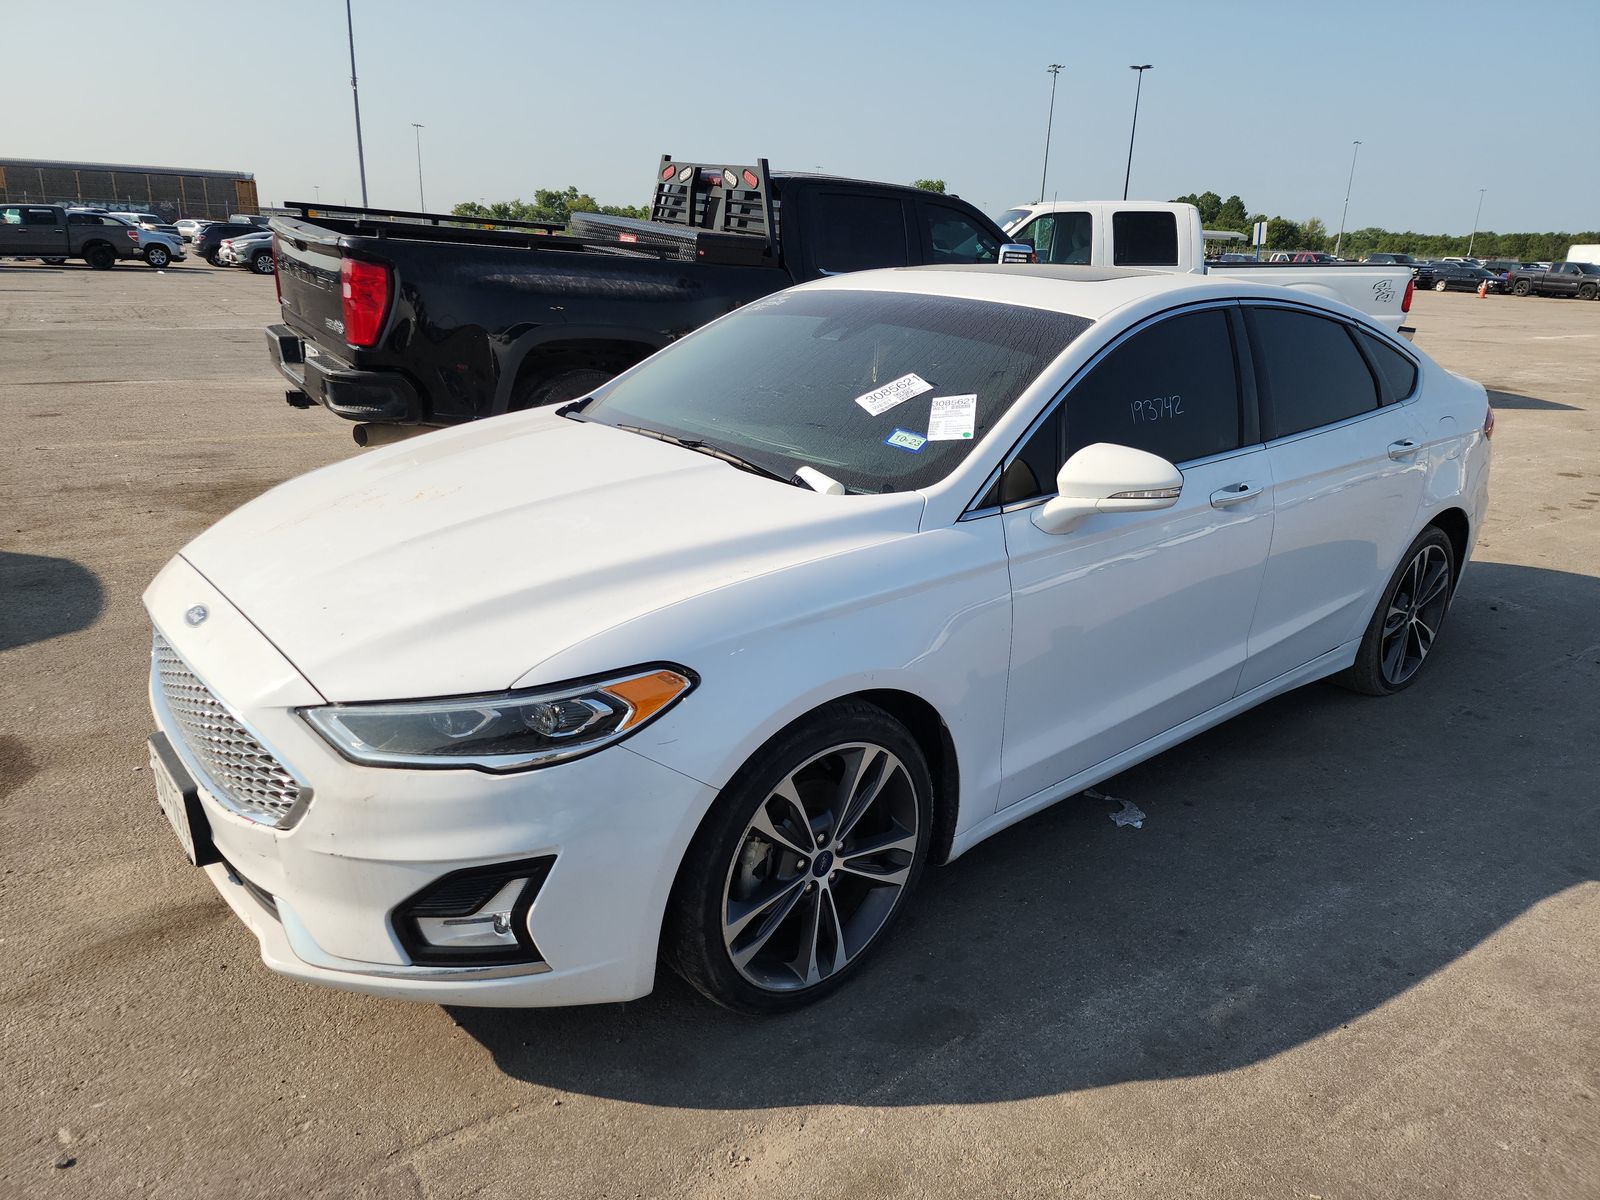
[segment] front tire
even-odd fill
[[[275,273],[275,260],[273,254],[269,251],[259,251],[250,258],[250,268],[254,273],[262,275],[271,275]]]
[[[1458,571],[1453,544],[1443,530],[1431,525],[1415,538],[1387,586],[1364,635],[1354,663],[1341,681],[1353,690],[1373,696],[1392,695],[1412,685],[1430,654],[1451,602]]]
[[[718,797],[689,848],[668,904],[664,947],[669,962],[697,990],[724,1007],[749,1014],[776,1013],[811,1003],[845,983],[884,941],[917,883],[929,853],[932,824],[932,779],[922,750],[903,725],[874,704],[852,699],[829,705],[780,733],[750,759]]]
[[[147,264],[154,268],[163,269],[168,266],[171,260],[170,254],[165,247],[152,244],[144,249],[144,257]]]
[[[47,257],[40,260],[44,264],[52,266],[64,266],[67,260],[63,257]]]

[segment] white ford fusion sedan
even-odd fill
[[[650,991],[660,954],[709,997],[739,1011],[774,1011],[816,998],[848,979],[884,941],[927,864],[947,861],[1000,829],[1278,693],[1330,675],[1377,696],[1411,686],[1429,657],[1485,512],[1492,415],[1484,392],[1332,300],[1220,278],[1028,266],[891,270],[827,279],[756,302],[675,343],[582,401],[433,433],[291,480],[198,536],[152,582],[151,759],[160,801],[184,847],[258,939],[266,965],[294,977],[382,995],[466,1005],[548,1005],[627,1000]]]

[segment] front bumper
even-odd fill
[[[305,408],[318,403],[337,415],[353,421],[413,425],[420,420],[420,402],[416,389],[404,376],[392,371],[378,372],[353,369],[309,345],[287,324],[274,324],[266,330],[269,355],[277,369],[292,386],[287,398],[292,405]]]
[[[504,776],[465,770],[391,770],[359,766],[342,759],[294,711],[323,699],[236,609],[183,560],[175,558],[150,586],[144,600],[158,628],[192,669],[271,751],[311,785],[313,796],[289,829],[259,824],[218,803],[203,767],[186,745],[160,688],[152,681],[150,700],[157,722],[200,787],[200,804],[222,862],[205,868],[215,886],[256,937],[266,966],[293,977],[354,991],[444,1004],[534,1006],[620,1001],[646,994],[653,984],[661,921],[675,872],[714,790],[619,746],[558,766]],[[542,962],[483,966],[423,965],[412,960],[397,929],[397,910],[440,877],[464,869],[548,856],[555,859],[524,919]],[[182,614],[199,603],[210,613],[199,627],[187,626]]]

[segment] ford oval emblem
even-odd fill
[[[209,611],[205,605],[195,605],[186,610],[184,617],[185,621],[191,626],[198,626],[208,619]]]

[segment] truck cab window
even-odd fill
[[[924,232],[928,242],[928,262],[933,263],[993,263],[998,261],[998,244],[991,234],[958,210],[938,205],[924,204],[921,208]]]
[[[1092,218],[1088,212],[1061,212],[1042,215],[1022,232],[1022,239],[1035,247],[1039,262],[1044,263],[1085,265],[1091,262]]]
[[[21,223],[25,225],[46,226],[55,226],[56,216],[52,209],[24,208],[22,212]]]
[[[1176,215],[1169,211],[1126,211],[1112,213],[1112,227],[1114,250],[1114,266],[1174,266],[1178,264],[1178,244]]]
[[[812,232],[815,265],[824,272],[839,273],[883,267],[904,266],[910,263],[902,202],[893,198],[835,193],[821,193],[814,198]]]

